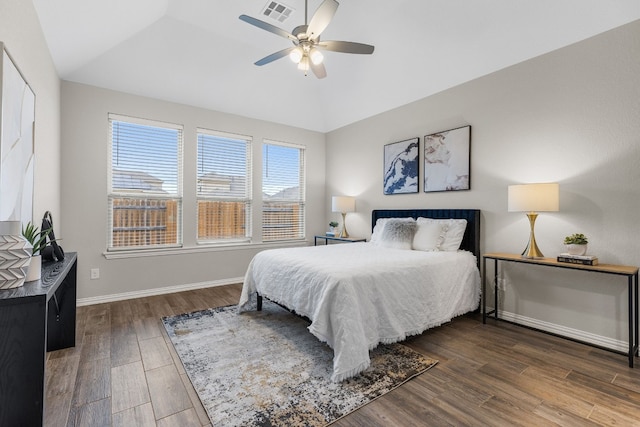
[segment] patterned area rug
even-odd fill
[[[401,344],[382,345],[371,352],[372,365],[360,375],[339,383],[331,382],[333,351],[307,331],[308,322],[265,299],[262,312],[246,312],[238,315],[236,305],[163,318],[163,323],[214,426],[325,426],[392,390],[408,380],[435,365],[438,361],[429,359]]]

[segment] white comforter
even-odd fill
[[[320,340],[327,343],[334,351],[332,381],[339,381],[358,374],[370,365],[369,351],[381,343],[397,342],[441,324],[478,307],[480,294],[480,278],[475,256],[468,252],[427,252],[384,248],[370,243],[353,243],[309,247],[267,250],[255,255],[246,274],[239,304],[240,312],[251,308],[250,299],[256,292],[309,318],[312,322],[308,329]]]

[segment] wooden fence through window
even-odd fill
[[[113,226],[112,247],[132,247],[177,244],[177,226],[178,216],[177,201],[162,199],[144,199],[118,198],[113,200]]]
[[[220,201],[200,200],[198,203],[198,239],[207,240],[241,239],[247,237],[247,227],[245,203],[241,202],[230,202]]]
[[[116,198],[113,202],[113,226],[112,247],[136,247],[169,245],[178,243],[178,208],[176,200],[153,199]],[[202,240],[248,239],[247,230],[248,225],[246,204],[242,202],[200,200],[198,204],[198,223],[197,238]],[[302,207],[297,203],[265,203],[262,213],[262,240],[267,241],[293,239],[304,237],[302,231],[303,222]]]

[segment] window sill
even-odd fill
[[[288,241],[253,243],[244,242],[240,243],[218,244],[203,244],[191,247],[169,248],[147,249],[112,251],[107,251],[103,252],[103,256],[108,260],[115,259],[121,259],[175,255],[182,255],[196,253],[201,253],[255,249],[263,249],[292,247],[311,246],[310,242],[306,240],[290,240]]]

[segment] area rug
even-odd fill
[[[371,366],[358,376],[339,383],[331,382],[333,351],[307,331],[308,322],[273,303],[265,301],[261,312],[252,311],[238,314],[236,305],[162,318],[163,323],[193,385],[214,426],[325,426],[383,395],[436,364],[436,360],[429,359],[401,344],[381,345],[371,351]]]

